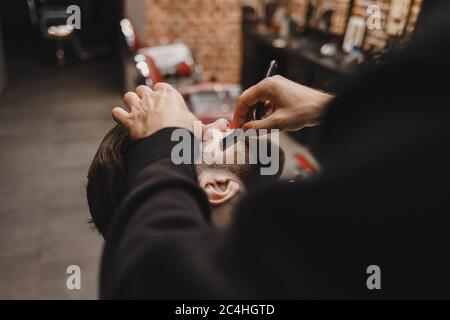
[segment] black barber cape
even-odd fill
[[[206,196],[197,183],[194,165],[174,165],[170,159],[171,148],[170,135],[174,128],[167,128],[137,143],[129,152],[128,171],[131,177],[126,197],[115,214],[107,234],[101,268],[101,299],[130,298],[370,298],[450,298],[450,292],[450,168],[450,67],[450,26],[445,14],[450,12],[448,7],[433,14],[433,23],[394,61],[367,74],[330,106],[322,127],[321,139],[323,174],[317,179],[307,183],[280,183],[249,193],[238,208],[232,226],[226,231],[216,230],[209,221],[209,209]],[[367,280],[374,265],[379,267],[381,289],[368,290]]]

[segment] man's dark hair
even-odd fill
[[[127,173],[124,161],[124,156],[131,142],[129,135],[121,126],[117,125],[106,134],[99,148],[95,155],[88,172],[87,193],[87,200],[92,219],[91,222],[104,237],[110,221],[110,219],[124,197],[127,178]],[[262,166],[258,160],[256,164],[227,164],[201,165],[197,168],[211,168],[226,170],[231,172],[241,179],[247,189],[251,188],[257,184],[259,185],[277,180],[281,174],[285,160],[284,152],[281,148],[277,148],[279,151],[279,169],[277,174],[272,176],[265,176],[260,174],[260,170]],[[246,163],[248,163],[248,141],[246,143]],[[268,150],[272,142],[268,139]]]
[[[132,141],[126,131],[121,126],[117,125],[108,132],[101,143],[99,148],[95,155],[88,172],[87,195],[87,200],[93,223],[99,232],[104,236],[112,215],[120,203],[124,195],[127,176],[124,161],[124,153]]]

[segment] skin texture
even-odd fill
[[[202,144],[203,148],[203,160],[209,164],[217,163],[221,160],[224,161],[228,159],[234,163],[239,163],[238,160],[245,161],[245,145],[242,141],[238,141],[235,145],[224,150],[221,149],[220,144],[221,140],[234,131],[230,127],[230,122],[225,119],[219,119],[208,125],[204,125],[203,128]],[[242,157],[242,159],[238,159],[238,157]]]
[[[154,86],[154,90],[146,86],[138,86],[135,92],[127,92],[124,96],[124,102],[129,111],[119,108],[114,108],[112,112],[115,120],[127,129],[132,140],[142,139],[149,136],[163,128],[170,127],[182,127],[194,132],[194,122],[198,120],[188,109],[181,95],[171,85],[160,83]],[[199,172],[199,178],[200,186],[205,190],[213,210],[228,202],[243,189],[242,183],[235,175],[223,170],[210,169],[203,167]],[[202,127],[202,141],[204,156],[214,163],[217,158],[224,158],[225,153],[229,154],[233,153],[234,148],[230,148],[223,152],[220,147],[220,140],[225,137],[227,131],[230,127],[229,121],[225,119],[220,119],[211,124]],[[245,152],[244,144],[238,144],[236,153]]]
[[[194,123],[198,120],[188,109],[182,97],[177,90],[165,83],[158,83],[152,89],[146,86],[138,86],[135,92],[127,92],[124,96],[124,103],[129,111],[119,107],[112,109],[112,114],[117,123],[127,130],[132,140],[142,139],[150,136],[161,129],[169,127],[180,127],[194,132]],[[231,218],[231,212],[238,195],[245,191],[243,183],[237,176],[230,172],[202,166],[197,169],[200,186],[205,190],[212,208],[214,223],[223,226],[227,225]],[[222,151],[220,147],[220,142],[230,131],[230,123],[224,119],[220,119],[213,123],[203,126],[202,135],[203,157],[211,162],[210,164],[216,163],[216,159],[231,156],[245,154],[245,144],[241,141],[236,142],[236,148],[232,148]],[[240,99],[242,106],[242,101],[248,101]]]
[[[118,107],[113,109],[112,114],[115,121],[127,130],[132,140],[136,140],[148,137],[159,130],[168,127],[182,127],[194,132],[194,122],[198,120],[188,109],[182,97],[177,90],[165,83],[159,83],[152,89],[146,86],[138,86],[135,92],[127,92],[124,96],[124,103],[129,111]],[[198,178],[200,186],[204,189],[208,197],[212,210],[213,223],[219,227],[225,227],[231,220],[231,212],[238,195],[245,190],[242,181],[235,175],[228,171],[214,169],[203,166],[198,168]],[[204,156],[213,162],[219,157],[223,158],[226,153],[232,153],[235,148],[230,148],[223,152],[220,147],[220,141],[230,129],[230,122],[224,118],[202,127],[202,141]],[[238,144],[236,153],[245,152],[244,144]]]
[[[118,125],[109,131],[101,143],[88,171],[87,197],[93,223],[104,236],[111,217],[111,212],[115,211],[123,198],[127,178],[124,161],[124,154],[132,141],[123,126]],[[199,186],[205,191],[211,207],[211,218],[214,225],[218,227],[226,227],[231,221],[234,209],[239,200],[245,192],[245,184],[237,174],[228,169],[218,166],[198,165],[196,168]],[[201,143],[203,147],[208,145],[213,149],[219,148],[219,139],[211,139],[225,133],[229,125],[228,120],[220,119],[213,123],[203,126],[204,137],[212,137]],[[244,148],[236,152],[246,152]]]
[[[234,174],[226,170],[215,169],[207,166],[198,166],[197,169],[199,186],[206,191],[212,211],[212,221],[215,226],[220,227],[226,227],[231,221],[233,210],[239,197],[245,190],[243,182]],[[224,119],[219,119],[208,125],[203,125],[203,132],[202,143],[204,158],[209,157],[212,162],[219,157],[223,158],[227,152],[227,155],[233,153],[234,148],[230,148],[223,152],[220,147],[220,140],[224,138],[230,131],[230,124],[228,120]],[[245,153],[245,146],[241,143],[237,143],[236,147],[237,153]],[[214,156],[210,155],[214,152]]]
[[[259,129],[263,128],[272,129],[277,129],[291,131],[299,130],[307,126],[313,126],[319,124],[321,116],[329,103],[334,97],[331,95],[318,91],[291,81],[281,76],[277,75],[265,79],[259,83],[245,91],[238,99],[233,121],[234,127],[246,129]],[[266,102],[267,117],[260,120],[256,120],[252,121],[252,116],[256,103],[260,101]]]
[[[222,228],[226,227],[231,223],[234,210],[239,200],[245,192],[244,186],[241,180],[237,176],[226,170],[210,169],[204,169],[202,170],[198,170],[198,178],[199,186],[206,192],[211,208],[211,220],[216,227]]]
[[[277,75],[266,79],[245,91],[238,99],[233,121],[233,127],[247,129],[262,129],[260,128],[287,130],[299,130],[306,126],[313,126],[319,124],[322,113],[334,97],[330,95],[293,82],[281,76]],[[146,86],[139,86],[135,92],[127,92],[124,96],[124,102],[129,111],[118,107],[113,109],[113,116],[115,120],[129,131],[131,138],[135,140],[147,137],[159,130],[168,127],[179,127],[194,131],[194,123],[197,119],[188,109],[182,97],[177,90],[165,83],[157,83],[153,89]],[[266,101],[268,116],[261,120],[251,121],[255,105],[259,101]]]

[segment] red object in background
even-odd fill
[[[294,156],[296,160],[299,167],[303,168],[304,171],[309,172],[316,172],[316,169],[314,165],[300,153],[298,153]]]
[[[236,97],[242,92],[239,84],[234,84],[214,82],[198,82],[198,77],[193,74],[193,62],[179,62],[168,66],[163,63],[160,70],[156,62],[158,55],[154,52],[155,56],[151,54],[150,50],[153,49],[144,46],[135,30],[132,22],[129,19],[123,18],[120,23],[122,32],[130,53],[134,55],[134,59],[137,68],[145,79],[145,84],[151,86],[160,82],[168,82],[178,90],[183,96],[191,110],[197,117],[205,123],[209,123],[214,121],[219,118],[231,119],[233,115],[233,109]],[[175,76],[174,78],[166,79],[165,74]],[[165,53],[159,52],[159,57],[165,58]],[[139,84],[144,80],[139,77],[137,83]],[[190,51],[185,45],[184,51]],[[176,66],[174,75],[172,66]]]
[[[165,80],[163,76],[160,73],[158,69],[152,59],[147,55],[145,55],[147,64],[149,69],[149,77],[153,85],[160,82],[165,82]]]
[[[176,71],[176,75],[181,76],[182,76],[186,77],[191,75],[192,74],[192,70],[191,66],[190,66],[186,63],[180,63],[177,68]]]

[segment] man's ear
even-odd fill
[[[199,176],[199,182],[200,186],[204,189],[208,197],[209,201],[211,205],[220,205],[226,202],[234,197],[239,191],[241,187],[240,184],[231,177],[221,173],[205,172]]]

